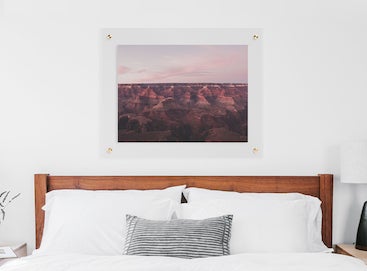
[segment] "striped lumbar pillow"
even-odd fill
[[[228,215],[201,220],[181,219],[176,219],[168,221],[160,221],[143,219],[136,216],[126,215],[127,233],[124,254],[129,255],[156,256],[167,256],[185,258],[197,258],[215,256],[229,255],[229,244],[231,229],[233,215]]]

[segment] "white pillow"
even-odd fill
[[[178,186],[169,187],[164,189],[148,190],[94,190],[72,189],[68,189],[54,190],[46,193],[46,207],[54,196],[60,196],[65,197],[70,196],[74,196],[78,195],[81,197],[88,194],[96,192],[100,194],[104,194],[107,196],[116,194],[122,196],[134,196],[148,198],[171,199],[177,203],[181,203],[182,194],[186,186],[187,185],[182,185]]]
[[[182,204],[180,218],[191,219],[202,219],[229,214],[233,214],[232,231],[230,246],[231,254],[246,253],[277,252],[304,252],[327,251],[326,246],[321,242],[315,242],[313,230],[315,222],[315,217],[311,219],[310,214],[317,208],[317,204],[313,206],[306,199],[290,200],[239,199],[227,200],[220,199],[218,200],[209,200],[185,204]]]
[[[228,200],[237,199],[246,199],[280,201],[307,200],[308,212],[309,250],[313,252],[330,251],[325,245],[322,240],[322,236],[321,232],[322,228],[322,218],[321,201],[315,197],[298,193],[242,193],[231,191],[212,190],[200,188],[191,187],[185,189],[183,193],[188,203],[204,202],[209,200],[230,199]]]
[[[98,255],[122,255],[125,240],[126,220],[126,214],[134,215],[148,219],[159,220],[169,220],[179,205],[178,200],[185,186],[183,186],[160,190],[128,191],[130,190],[118,191],[55,190],[47,194],[45,209],[45,222],[42,240],[40,247],[34,254],[45,254],[74,253]]]
[[[251,193],[245,192],[243,193],[231,191],[226,191],[205,189],[203,188],[190,187],[185,189],[184,189],[183,193],[188,203],[201,202],[206,200],[221,199],[253,199],[276,200],[290,200],[305,199],[316,198],[311,196],[298,193]]]

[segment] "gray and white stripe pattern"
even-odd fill
[[[233,215],[228,215],[201,220],[181,219],[176,219],[168,221],[160,221],[143,219],[136,216],[126,215],[127,233],[124,251],[124,255],[159,256],[167,256],[185,258],[198,258],[215,256],[230,255],[229,244],[231,229]]]

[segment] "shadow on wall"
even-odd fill
[[[345,220],[345,225],[344,229],[343,236],[352,236],[349,238],[352,238],[350,242],[354,243],[356,239],[357,230],[358,226],[360,213],[362,206],[357,199],[358,199],[358,195],[356,187],[352,187],[355,188],[348,191],[350,191],[352,196],[351,197],[352,199],[347,206],[346,205],[348,211]],[[344,186],[346,185],[341,185]]]
[[[327,148],[325,160],[326,162],[325,168],[334,175],[334,188],[333,211],[334,215],[333,224],[333,235],[334,243],[354,243],[356,240],[357,229],[363,204],[363,202],[367,200],[364,195],[366,194],[367,189],[367,185],[361,185],[341,183],[340,178],[341,157],[340,156],[340,145],[332,145]],[[335,216],[335,214],[344,215],[342,220]],[[339,236],[343,236],[343,240],[338,240]]]

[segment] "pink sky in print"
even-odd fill
[[[118,84],[145,83],[248,83],[248,50],[247,45],[119,45],[117,48],[117,76]]]

